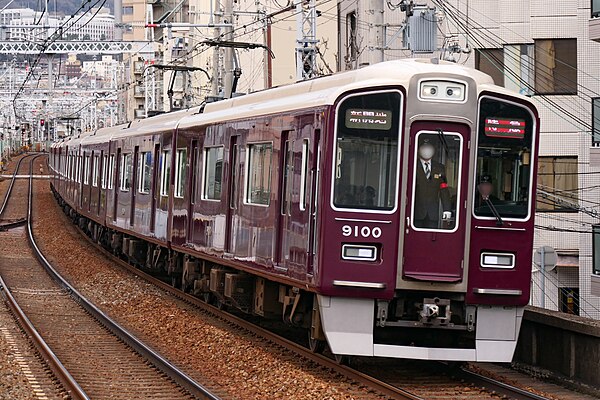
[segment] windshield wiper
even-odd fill
[[[502,226],[504,223],[499,213],[488,196],[484,200],[490,209],[492,213],[495,217],[497,222],[496,223],[497,226]]]
[[[444,134],[443,130],[439,129],[437,129],[438,137],[439,140],[442,144],[443,145],[446,156],[447,157],[448,157],[449,151],[448,145],[446,140]]]

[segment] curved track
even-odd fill
[[[82,399],[93,398],[157,398],[166,399],[189,398],[217,399],[218,398],[186,375],[105,315],[60,277],[39,250],[32,232],[33,162],[39,156],[34,156],[30,162],[30,174],[28,192],[26,233],[21,228],[1,233],[2,240],[11,245],[9,254],[0,254],[0,283],[5,298],[22,326],[55,375],[72,398]],[[5,206],[11,197],[18,166],[4,201]]]
[[[79,230],[80,234],[93,246],[118,265],[178,298],[236,327],[250,332],[255,335],[284,348],[297,355],[343,375],[372,390],[394,399],[442,399],[453,400],[458,398],[471,399],[493,399],[548,400],[543,397],[464,369],[430,362],[416,362],[408,360],[385,360],[365,358],[355,363],[356,368],[338,364],[336,361],[323,355],[314,353],[302,345],[237,316],[228,313],[193,296],[175,288],[161,280],[138,269],[104,249]],[[468,392],[462,391],[461,387],[468,387]]]

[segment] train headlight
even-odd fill
[[[424,101],[456,102],[464,103],[466,100],[466,84],[458,82],[448,81],[439,81],[425,80],[419,82],[419,100]]]
[[[515,267],[515,255],[508,253],[500,253],[482,252],[481,257],[480,263],[482,268],[494,268],[511,269]]]
[[[358,245],[344,244],[342,247],[342,258],[346,260],[367,261],[375,261],[377,258],[377,246],[362,245]]]

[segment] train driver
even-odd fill
[[[416,182],[414,212],[414,226],[418,228],[425,228],[440,229],[439,220],[441,205],[442,217],[443,221],[449,221],[452,215],[451,210],[451,201],[446,178],[446,169],[444,165],[434,160],[435,148],[429,139],[424,139],[419,143],[416,167]]]

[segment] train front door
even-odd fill
[[[428,122],[418,122],[411,125],[408,166],[406,217],[404,235],[403,279],[408,280],[456,283],[463,281],[465,222],[466,214],[465,203],[467,188],[469,127],[459,124]]]

